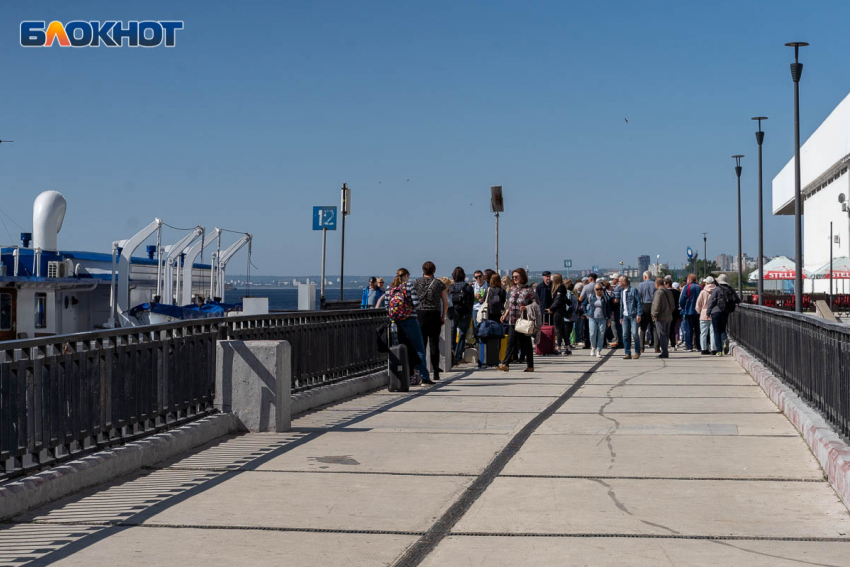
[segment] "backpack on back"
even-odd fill
[[[732,288],[727,285],[719,285],[720,292],[717,299],[717,306],[723,313],[731,313],[735,311],[737,300],[737,296]]]
[[[726,296],[725,307],[725,312],[730,314],[734,312],[739,301],[737,294],[731,288],[727,286],[724,290]]]
[[[466,289],[469,284],[465,282],[457,282],[450,285],[449,292],[452,306],[450,310],[450,318],[455,319],[461,314],[471,311],[471,305],[469,299],[469,294],[465,293]]]
[[[392,321],[401,321],[411,317],[413,306],[406,286],[402,285],[391,289],[388,292],[389,297],[388,306],[388,315]]]

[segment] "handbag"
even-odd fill
[[[516,332],[524,335],[531,336],[536,334],[536,330],[534,322],[530,319],[528,317],[526,312],[522,312],[520,317],[517,321],[515,327]]]
[[[486,290],[484,301],[482,305],[479,309],[477,314],[476,321],[479,325],[480,324],[489,318],[489,313],[488,298],[490,290],[488,286],[487,292]]]

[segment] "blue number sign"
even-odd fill
[[[694,255],[694,253],[693,249],[689,246],[687,248],[687,255],[689,259],[693,259]]]
[[[570,260],[564,260],[564,268],[571,268],[572,266],[572,261]]]
[[[313,206],[313,230],[321,230],[325,229],[330,230],[336,230],[337,220],[337,206]]]

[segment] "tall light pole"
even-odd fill
[[[763,283],[764,279],[763,274],[764,269],[763,262],[764,253],[763,252],[763,188],[762,165],[762,146],[764,137],[764,133],[761,129],[761,121],[769,118],[760,116],[751,118],[758,121],[758,131],[755,133],[758,146],[758,230],[759,234],[758,255],[758,267],[759,273],[757,293],[758,295],[758,305],[764,305],[763,293],[764,295]]]
[[[703,268],[703,278],[704,280],[707,274],[707,233],[705,232],[703,233],[704,237],[704,256],[703,263],[704,261]]]
[[[351,199],[351,190],[347,188],[347,184],[343,183],[341,190],[341,258],[340,281],[340,301],[344,300],[344,253],[345,231],[345,220],[349,213],[350,215]]]
[[[799,48],[810,45],[805,42],[792,42],[784,44],[795,49],[795,62],[790,65],[792,80],[794,84],[794,117],[795,139],[795,261],[796,265],[795,276],[795,311],[802,314],[802,276],[803,264],[802,241],[802,207],[800,161],[800,138],[799,115],[799,83],[804,65],[798,62]]]
[[[502,193],[502,186],[491,186],[491,210],[495,215],[495,269],[496,273],[499,273],[499,220],[500,212],[504,212],[504,203]]]
[[[743,300],[742,285],[742,245],[741,204],[741,178],[742,168],[740,164],[740,159],[746,156],[742,155],[735,155],[731,157],[736,160],[735,172],[737,177],[738,210],[738,289],[739,297]]]

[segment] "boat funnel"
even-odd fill
[[[58,251],[57,236],[62,226],[67,206],[65,198],[58,191],[44,191],[36,198],[33,208],[33,248],[38,248],[49,251]]]

